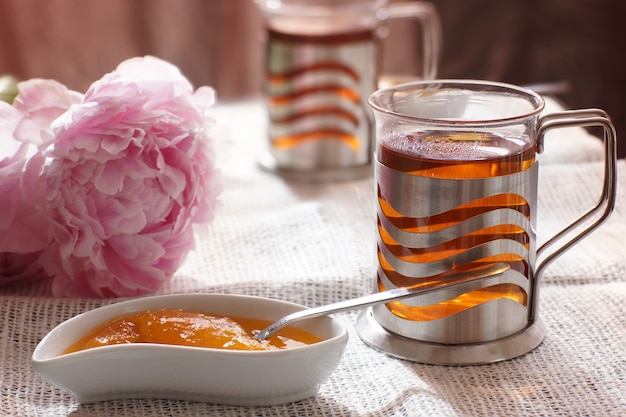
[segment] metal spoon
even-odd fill
[[[330,314],[379,304],[425,294],[444,289],[452,288],[469,282],[480,281],[500,275],[510,269],[510,265],[505,263],[496,263],[484,270],[462,272],[450,275],[439,281],[420,284],[409,287],[396,288],[389,290],[351,299],[303,310],[284,316],[253,336],[259,340],[264,340],[274,335],[282,328],[296,321],[322,316]]]

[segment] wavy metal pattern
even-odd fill
[[[528,278],[535,235],[531,214],[535,199],[536,167],[517,173],[499,177],[462,180],[427,178],[399,172],[377,163],[378,193],[378,286],[380,291],[395,287],[415,285],[417,281],[442,279],[452,271],[479,269],[496,262],[507,262],[512,266],[504,281],[495,282],[484,288],[472,288],[456,293],[434,295],[428,298],[391,303],[386,305],[396,316],[416,322],[437,320],[455,315],[498,299],[508,299],[526,308],[528,302],[529,282]],[[432,190],[439,190],[439,195],[433,195]],[[509,193],[500,193],[503,189],[513,191]],[[414,196],[407,204],[407,195]]]
[[[370,30],[352,34],[327,36],[306,36],[301,38],[273,33],[274,37],[269,39],[268,68],[266,83],[268,98],[270,151],[283,168],[346,167],[368,164],[371,160],[371,141],[372,123],[369,119],[365,103],[368,94],[374,90],[377,76],[374,64],[377,56],[378,42]]]
[[[270,115],[271,128],[270,133],[272,146],[282,149],[289,149],[297,146],[306,141],[331,140],[338,140],[356,151],[360,145],[359,139],[354,133],[359,124],[359,117],[356,111],[361,101],[361,96],[358,90],[359,76],[350,68],[340,63],[326,62],[301,67],[278,74],[270,74],[268,78],[270,87],[269,104],[272,111]]]

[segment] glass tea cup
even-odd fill
[[[434,293],[429,296],[374,307],[360,318],[357,327],[360,335],[369,344],[393,355],[420,362],[446,364],[472,364],[493,362],[518,356],[538,347],[547,332],[537,313],[539,280],[544,269],[553,260],[601,224],[610,214],[615,204],[616,160],[615,128],[606,114],[596,109],[567,111],[541,115],[545,102],[537,93],[512,85],[492,82],[464,80],[438,80],[404,84],[376,91],[369,99],[376,121],[375,177],[377,202],[377,265],[376,290],[381,291],[442,280],[449,274],[464,271],[480,271],[498,263],[509,264],[508,271],[491,279]],[[605,178],[599,203],[540,247],[536,247],[538,167],[536,155],[543,151],[544,134],[551,129],[570,126],[602,126],[605,132]]]
[[[265,89],[267,95],[269,150],[259,161],[263,167],[290,178],[316,181],[353,179],[371,175],[373,146],[373,123],[366,99],[377,89],[381,79],[381,44],[389,22],[398,19],[412,20],[420,27],[421,37],[407,44],[422,51],[421,68],[417,75],[423,79],[432,79],[436,75],[440,45],[440,26],[439,17],[433,5],[422,1],[387,4],[387,0],[255,0],[265,19],[266,66]],[[401,45],[396,51],[406,53],[407,45]]]

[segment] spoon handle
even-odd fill
[[[298,311],[285,316],[274,322],[264,329],[254,335],[257,340],[264,340],[274,335],[282,328],[296,321],[341,312],[358,308],[362,308],[383,303],[426,294],[440,290],[454,287],[471,282],[485,280],[502,274],[511,268],[507,263],[496,263],[486,269],[478,271],[468,271],[450,275],[439,281],[416,285],[409,287],[401,287],[356,298]]]

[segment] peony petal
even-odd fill
[[[49,243],[49,237],[47,228],[48,222],[47,216],[39,208],[43,203],[45,192],[45,186],[39,175],[44,159],[41,153],[30,161],[17,162],[9,166],[0,167],[0,195],[4,196],[0,207],[0,252],[25,253],[39,251],[46,247]]]
[[[14,139],[13,133],[21,117],[19,112],[14,107],[7,103],[0,100],[0,167],[5,164],[9,163],[2,161],[11,159],[19,150],[23,143]]]
[[[65,112],[74,104],[80,103],[83,95],[70,90],[58,82],[51,80],[32,79],[18,84],[18,94],[13,105],[17,111],[24,115],[16,127],[14,134],[15,138],[21,141],[36,144],[43,144],[47,139],[52,137],[51,123]]]
[[[216,94],[214,89],[207,86],[199,87],[192,96],[192,100],[193,104],[197,107],[202,115],[205,116],[208,114],[209,108],[215,104],[216,100]]]
[[[27,253],[5,253],[0,252],[0,285],[6,285],[18,282],[22,284],[40,280],[48,277],[41,266],[38,261],[41,251]]]
[[[110,199],[105,203],[101,203],[98,208],[98,216],[107,235],[111,235],[113,239],[121,230],[125,233],[139,233],[144,229],[147,223],[143,205],[135,201],[125,200],[118,200]]]

